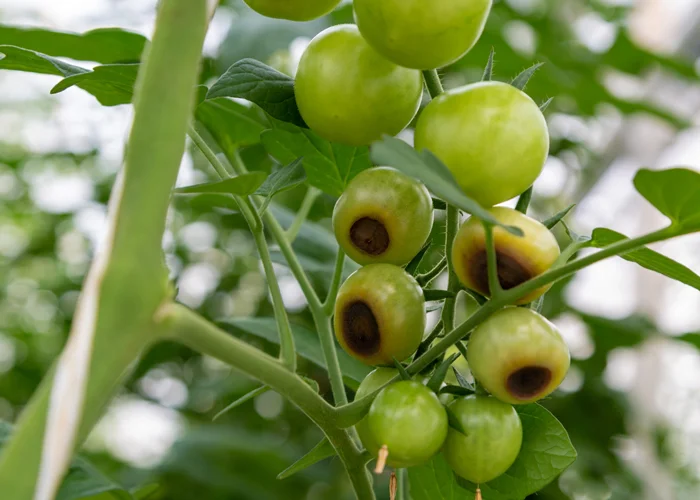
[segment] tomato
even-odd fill
[[[450,427],[443,449],[443,453],[448,463],[455,473],[464,478],[477,484],[484,483],[496,478],[508,470],[517,458],[521,447],[523,434],[521,421],[513,406],[503,403],[492,397],[472,395],[454,400],[448,408],[461,427],[464,433]]]
[[[398,267],[388,264],[372,264],[362,268],[350,275],[340,288],[336,301],[334,322],[336,338],[340,344],[350,355],[367,364],[374,365],[392,365],[394,357],[400,361],[410,356],[419,347],[425,328],[425,303],[422,290],[414,278]]]
[[[367,375],[358,388],[355,395],[355,401],[370,394],[381,387],[399,374],[397,369],[391,368],[381,367],[377,368]],[[356,429],[361,441],[366,449],[375,457],[381,445],[377,444],[369,430],[368,423],[368,418],[366,415],[361,421],[356,424]]]
[[[368,45],[354,25],[338,25],[322,32],[314,38],[301,58],[295,80],[295,92],[298,108],[307,125],[315,132],[326,139],[354,146],[366,145],[381,138],[383,134],[396,135],[409,124],[417,112],[423,92],[423,83],[420,71],[400,67],[384,58]]]
[[[497,259],[498,278],[502,288],[507,290],[515,287],[549,270],[560,255],[560,249],[555,237],[544,225],[516,210],[504,207],[494,207],[489,211],[500,223],[521,228],[525,235],[521,237],[512,234],[500,227],[494,227],[493,233]],[[472,216],[460,229],[456,235],[452,250],[452,255],[455,271],[461,282],[468,288],[476,291],[485,296],[490,296],[487,267],[487,256],[485,240],[485,230],[480,220]],[[534,291],[519,299],[518,304],[530,302],[545,293],[551,287],[551,283]]]
[[[468,362],[473,375],[491,394],[502,401],[513,404],[525,404],[532,403],[549,395],[559,386],[565,377],[570,365],[570,356],[568,348],[555,326],[545,318],[531,309],[520,307],[509,307],[494,314],[475,329],[469,338],[467,352]]]
[[[448,419],[444,408],[437,398],[436,394],[420,383],[413,381],[401,381],[384,388],[374,400],[367,417],[369,430],[375,443],[388,448],[388,464],[397,467],[408,467],[418,465],[428,460],[439,451],[445,440],[448,428]]]
[[[433,208],[430,194],[423,184],[396,170],[386,167],[380,167],[363,171],[350,182],[343,194],[336,203],[333,215],[333,226],[337,241],[349,257],[360,264],[381,263],[389,263],[401,266],[407,264],[420,250],[431,232],[433,221]]]
[[[519,195],[532,185],[541,172],[548,154],[549,138],[546,121],[538,106],[524,93],[509,84],[498,82],[482,82],[449,91],[437,97],[424,109],[417,122],[415,134],[415,146],[417,150],[427,149],[434,153],[449,169],[464,192],[485,207],[490,207]]]
[[[491,8],[492,0],[432,0],[428,3],[424,0],[354,0],[354,6],[356,23],[365,39],[380,53],[390,60],[401,66],[425,70],[445,66],[458,60],[472,48],[481,35]]]
[[[267,17],[291,20],[294,21],[307,21],[315,19],[324,15],[330,12],[339,4],[340,0],[244,0],[255,11]]]

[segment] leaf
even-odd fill
[[[450,394],[460,396],[467,396],[472,394],[476,391],[472,388],[469,388],[458,385],[446,385],[440,389],[439,394]]]
[[[399,139],[385,136],[382,140],[374,143],[371,148],[371,157],[375,164],[390,166],[398,169],[424,183],[429,190],[445,201],[489,223],[503,227],[510,232],[517,235],[522,235],[522,231],[518,228],[502,225],[484,208],[461,191],[450,171],[440,160],[427,150],[418,153],[411,146]]]
[[[532,196],[533,192],[533,187],[531,186],[519,196],[515,209],[516,210],[526,215]]]
[[[523,92],[527,84],[531,78],[538,69],[544,65],[544,63],[537,63],[523,71],[517,76],[514,79],[510,84]]]
[[[104,64],[135,62],[139,60],[147,40],[143,35],[118,28],[104,28],[88,31],[84,33],[77,33],[49,30],[42,28],[20,27],[0,25],[0,38],[6,45],[12,45],[56,57],[66,57],[75,60],[92,61]]]
[[[700,230],[700,173],[684,168],[671,169],[654,171],[646,169],[639,170],[634,179],[634,185],[638,192],[663,214],[667,216],[675,225],[679,225],[689,231]]]
[[[97,66],[91,71],[69,76],[61,81],[51,89],[51,94],[59,93],[73,86],[78,86],[92,95],[103,105],[112,106],[131,103],[133,95],[133,90],[140,64],[114,64],[110,65]]]
[[[700,290],[700,277],[690,269],[676,261],[657,252],[645,247],[624,254],[618,255],[623,259],[634,262],[647,269],[651,270],[685,284],[694,288]],[[597,248],[604,248],[620,241],[628,239],[625,235],[606,228],[599,228],[594,230],[591,245]]]
[[[9,45],[0,45],[0,55],[5,56],[0,59],[0,69],[4,69],[54,75],[66,77],[82,73],[89,72],[86,69],[66,63],[62,61],[38,52]]]
[[[514,464],[501,476],[481,486],[483,498],[490,500],[522,500],[541,489],[552,481],[576,460],[576,453],[564,428],[547,410],[536,404],[516,407],[523,425],[523,444],[519,455]],[[475,485],[455,476],[443,456],[439,454],[426,464],[409,469],[412,500],[461,500],[474,497]]]
[[[447,204],[442,200],[436,198],[432,198],[433,206],[434,210],[446,210],[447,206]]]
[[[544,113],[546,110],[550,105],[553,102],[554,98],[549,98],[539,106],[540,111]]]
[[[256,60],[247,58],[234,63],[212,86],[207,95],[207,99],[218,97],[234,97],[243,98],[255,103],[272,117],[303,127],[306,125],[298,110],[294,93],[294,79]]]
[[[487,63],[485,67],[484,72],[482,77],[482,81],[492,81],[494,61],[495,51],[492,46]]]
[[[452,364],[460,355],[459,353],[455,353],[447,359],[443,360],[442,362],[435,371],[425,386],[437,393],[440,391],[440,388]]]
[[[228,153],[232,153],[240,147],[260,144],[260,136],[263,131],[269,128],[270,124],[266,115],[258,108],[248,103],[237,102],[228,98],[207,99],[199,104],[195,111],[195,117],[207,130],[216,141],[220,148]]]
[[[270,390],[270,388],[266,386],[262,386],[248,392],[228,405],[212,417],[212,422],[218,419],[225,414],[241,405],[250,400]]]
[[[423,294],[426,301],[433,301],[442,300],[455,297],[457,293],[450,291],[446,290],[430,289],[424,289]]]
[[[452,367],[453,371],[454,374],[459,385],[464,388],[474,393],[475,389],[475,388],[455,367]]]
[[[280,480],[285,479],[323,460],[336,455],[336,453],[333,447],[330,443],[327,438],[322,438],[324,439],[320,442],[305,455],[298,460],[288,468],[281,472],[276,478]]]
[[[542,224],[550,230],[554,228],[577,204],[571,204],[563,210],[559,212],[553,216],[543,221]]]
[[[462,425],[461,421],[457,417],[449,406],[445,406],[445,410],[447,414],[449,427],[463,434],[466,434],[465,430]]]
[[[367,147],[353,147],[327,141],[310,130],[282,124],[277,124],[275,129],[266,131],[261,135],[262,142],[270,155],[283,164],[287,164],[300,157],[304,158],[303,164],[307,174],[309,184],[333,196],[340,196],[349,182],[360,172],[372,166],[369,159],[369,151]]]
[[[394,367],[397,369],[402,380],[406,381],[410,381],[411,380],[411,376],[406,370],[402,363],[395,358],[392,358],[393,360]]]
[[[431,247],[432,241],[428,240],[421,249],[411,261],[406,265],[405,270],[407,273],[415,277],[418,269],[422,260],[426,253]]]
[[[238,334],[248,334],[258,337],[275,344],[279,343],[276,321],[272,318],[241,318],[220,323],[228,331]],[[293,324],[292,329],[298,354],[320,367],[326,368],[321,346],[317,334],[300,325]],[[336,345],[339,361],[346,385],[355,391],[360,383],[372,369],[351,357]]]
[[[299,158],[288,165],[273,172],[257,190],[255,194],[267,197],[258,211],[264,213],[273,197],[277,194],[298,186],[304,183],[306,179],[306,174],[303,168],[302,163],[303,158]]]
[[[220,193],[231,194],[241,196],[247,196],[253,194],[263,184],[267,177],[267,174],[263,172],[252,172],[220,181],[195,185],[176,189],[174,193],[181,194],[205,194]]]

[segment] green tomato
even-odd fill
[[[360,264],[381,263],[388,263],[400,266],[407,264],[420,250],[431,232],[433,221],[432,199],[426,187],[414,179],[396,170],[386,167],[379,167],[363,171],[352,180],[336,203],[333,215],[333,226],[336,238],[339,244],[349,257]]]
[[[456,474],[476,484],[484,483],[493,480],[508,470],[517,458],[521,447],[523,434],[521,421],[513,406],[503,403],[492,397],[471,395],[454,401],[447,407],[452,415],[460,424],[464,433],[450,427],[443,449],[443,453],[448,463]]]
[[[341,0],[244,0],[255,11],[267,17],[297,21],[310,21],[331,12]]]
[[[434,153],[449,169],[464,192],[483,206],[489,207],[517,196],[531,186],[542,171],[549,149],[549,138],[546,120],[536,103],[527,95],[509,84],[498,82],[482,82],[449,91],[439,96],[428,105],[418,119],[415,134],[415,146],[417,150],[427,149]]]
[[[355,395],[355,401],[370,394],[381,387],[400,373],[394,368],[381,367],[377,368],[367,375],[358,388]],[[361,421],[356,424],[356,429],[361,441],[366,449],[374,456],[376,456],[380,447],[376,442],[369,430],[368,423],[368,418],[366,415]]]
[[[561,254],[557,240],[549,230],[541,223],[516,210],[505,207],[495,207],[489,210],[496,220],[505,225],[518,227],[524,232],[523,236],[516,236],[501,227],[494,227],[493,235],[497,258],[497,271],[501,287],[506,290],[513,288],[549,270]],[[488,297],[490,293],[488,279],[485,231],[482,221],[472,216],[460,229],[455,238],[452,250],[452,257],[455,273],[466,287]],[[534,300],[546,292],[552,284],[536,289],[518,300],[517,304],[524,304]]]
[[[410,356],[419,347],[425,328],[425,302],[422,290],[414,278],[405,272],[402,268],[388,264],[372,264],[362,268],[350,275],[340,288],[336,301],[334,322],[336,338],[345,351],[357,359],[369,365],[392,365],[394,358],[401,361]]]
[[[354,25],[338,25],[322,32],[314,38],[301,58],[295,80],[295,96],[300,113],[309,127],[325,139],[355,146],[366,145],[381,138],[383,134],[396,135],[409,124],[417,112],[423,92],[423,83],[420,71],[404,68],[387,60],[368,45]]]
[[[412,381],[401,381],[387,387],[381,391],[372,404],[367,418],[369,430],[375,443],[388,448],[388,464],[397,467],[408,467],[418,465],[428,460],[439,451],[445,440],[448,429],[448,421],[446,412],[435,393],[420,383]]]
[[[363,36],[375,49],[391,61],[405,67],[425,70],[445,66],[458,60],[472,48],[481,35],[491,8],[492,0],[410,0],[354,0],[355,20]]]
[[[529,404],[541,399],[552,393],[561,383],[565,377],[570,365],[570,354],[567,346],[555,326],[540,314],[528,308],[518,307],[510,307],[497,312],[477,327],[469,338],[467,352],[468,363],[475,378],[494,396],[502,401],[512,404]]]

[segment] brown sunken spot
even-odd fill
[[[357,220],[350,229],[350,238],[354,245],[362,251],[370,255],[380,255],[388,249],[390,241],[389,235],[384,225],[380,222],[374,219],[368,217],[364,217]]]
[[[518,260],[507,254],[496,250],[498,278],[501,286],[504,290],[508,290],[517,286],[534,277],[528,268],[521,264]],[[471,278],[480,292],[490,294],[488,279],[487,252],[483,250],[474,255],[467,263],[467,267],[471,274]]]
[[[519,369],[508,376],[506,386],[509,393],[516,398],[524,400],[529,399],[538,395],[547,387],[551,380],[552,376],[551,371],[547,368],[539,366],[528,366]]]
[[[356,301],[348,305],[344,308],[342,321],[343,327],[342,335],[346,343],[353,352],[363,356],[369,356],[378,352],[381,344],[381,337],[378,325],[375,317],[370,307],[365,303],[361,301]]]

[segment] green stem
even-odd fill
[[[444,257],[438,262],[439,263],[427,272],[416,277],[417,282],[424,288],[428,285],[438,276],[442,273],[447,266],[447,257]]]
[[[373,500],[374,496],[369,475],[364,462],[364,457],[347,432],[335,426],[333,417],[334,409],[327,403],[304,381],[273,358],[244,342],[229,335],[187,308],[176,304],[168,304],[162,310],[160,316],[164,328],[168,331],[171,338],[182,343],[195,350],[226,362],[241,372],[259,381],[282,395],[302,410],[315,424],[319,426],[333,446],[344,465],[359,499]]]
[[[294,339],[277,278],[274,269],[268,245],[264,233],[263,224],[253,203],[246,197],[231,195],[236,202],[253,235],[264,270],[270,292],[276,322],[280,338],[280,360],[292,371],[296,371],[296,353]],[[189,134],[194,143],[208,160],[219,176],[223,179],[231,177],[225,166],[220,162],[216,155],[192,125],[189,129]]]
[[[424,70],[423,73],[425,83],[431,97],[434,98],[441,94],[444,90],[439,76],[436,70]]]
[[[345,257],[345,253],[340,247],[338,251],[332,279],[326,299],[323,304],[323,308],[326,315],[330,316],[333,312],[344,269]]]
[[[336,405],[340,406],[348,403],[347,395],[337,354],[335,342],[330,317],[321,310],[315,312],[312,310],[314,321],[317,329],[328,371],[333,395]]]
[[[460,217],[458,208],[448,204],[446,215],[446,227],[445,256],[447,260],[448,268],[448,285],[447,290],[456,293],[459,291],[459,280],[455,272],[452,257],[452,249],[455,237],[459,227]],[[455,298],[451,298],[445,299],[442,311],[442,320],[445,330],[450,332],[454,327],[454,320]]]
[[[309,187],[294,220],[286,232],[287,239],[291,244],[295,240],[303,224],[306,220],[313,205],[320,194],[319,190],[313,187]]]
[[[401,468],[396,470],[398,484],[397,495],[396,500],[409,500],[407,469]]]
[[[498,275],[497,253],[496,252],[493,233],[494,229],[493,225],[488,223],[482,222],[485,233],[485,242],[487,253],[487,270],[489,289],[489,293],[492,299],[497,297],[503,292]]]

